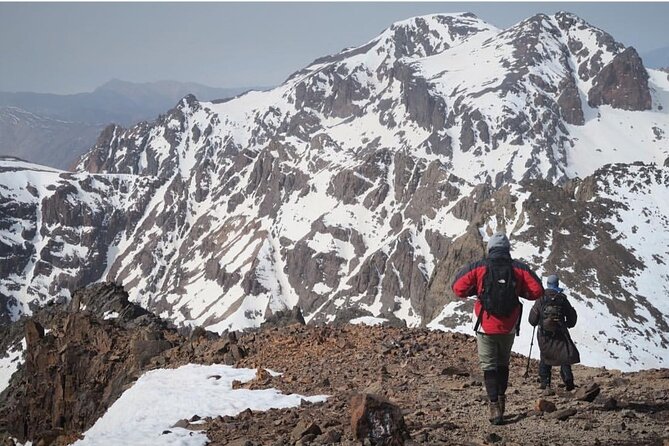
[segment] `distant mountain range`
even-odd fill
[[[114,79],[91,92],[65,95],[25,92],[0,92],[0,155],[17,156],[27,160],[67,170],[77,157],[93,145],[97,136],[107,124],[113,123],[124,126],[129,126],[144,120],[153,120],[162,112],[172,107],[184,96],[191,94],[202,100],[230,98],[250,89],[248,88],[214,88],[194,83],[186,83],[171,81],[161,81],[149,83],[134,83]]]

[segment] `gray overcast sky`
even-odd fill
[[[393,22],[413,16],[433,13],[471,11],[487,22],[501,28],[510,26],[536,13],[553,13],[560,10],[570,11],[610,33],[625,45],[633,45],[640,53],[669,45],[669,2],[633,3],[531,3],[435,2],[431,3],[0,3],[0,91],[26,91],[69,93],[90,91],[114,77],[139,83],[166,79],[197,82],[216,87],[266,86],[279,84],[290,74],[318,57],[365,43]]]

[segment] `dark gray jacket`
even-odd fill
[[[547,365],[563,365],[572,364],[580,362],[580,355],[569,334],[568,328],[575,326],[577,319],[577,314],[575,310],[568,301],[566,296],[553,289],[547,289],[543,297],[535,303],[530,312],[528,319],[529,323],[534,326],[541,325],[541,312],[546,301],[555,296],[560,302],[564,319],[564,331],[550,334],[544,333],[544,329],[539,329],[537,336],[538,343],[541,353],[541,358]]]
[[[574,308],[573,308],[564,294],[552,289],[546,289],[544,295],[540,299],[536,301],[532,308],[528,317],[528,322],[533,326],[537,326],[541,320],[541,311],[547,300],[557,295],[562,308],[562,313],[565,319],[564,323],[567,328],[571,328],[575,326],[577,321],[577,314]]]

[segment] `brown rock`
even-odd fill
[[[171,427],[174,428],[187,428],[189,424],[190,424],[188,420],[184,419],[182,419],[178,421]]]
[[[618,403],[616,399],[612,397],[607,397],[600,393],[594,400],[594,403],[601,405],[600,409],[607,411],[614,410],[618,407]]]
[[[552,402],[544,399],[540,399],[536,401],[534,409],[537,411],[544,412],[555,412],[557,408],[556,409],[556,405]]]
[[[582,125],[585,123],[580,96],[573,77],[570,76],[563,79],[560,83],[560,88],[562,91],[557,101],[560,108],[560,112],[563,118],[567,123],[575,125]]]
[[[37,321],[29,320],[25,325],[24,329],[26,342],[28,347],[36,345],[44,336],[44,329]]]
[[[576,391],[574,396],[576,400],[583,401],[592,402],[597,396],[600,392],[600,388],[597,383],[593,383],[587,386],[579,388],[578,391]]]
[[[355,394],[351,400],[351,424],[354,437],[358,440],[363,441],[368,440],[373,445],[391,445],[395,446],[402,445],[410,438],[409,432],[405,424],[401,409],[394,404],[379,396],[370,394]]]
[[[568,408],[566,409],[558,410],[554,412],[547,415],[547,418],[552,419],[556,419],[561,421],[565,421],[566,420],[577,413],[577,410],[573,408]]]
[[[263,327],[268,326],[286,326],[295,324],[304,325],[306,324],[300,307],[296,306],[292,310],[278,311],[268,316],[262,324]]]
[[[87,311],[69,312],[65,306],[41,316],[37,314],[25,323],[26,350],[24,366],[15,374],[16,385],[3,392],[3,400],[0,404],[0,431],[7,431],[22,442],[45,437],[45,432],[55,431],[59,435],[82,432],[92,425],[139,375],[148,364],[172,344],[163,337],[161,321],[153,315],[132,319],[133,306],[121,297],[106,301],[102,298],[124,293],[119,285],[102,283],[76,292],[79,301],[88,307]],[[124,322],[107,322],[99,314],[96,302],[118,304],[129,311]],[[89,294],[97,294],[98,299],[89,299]],[[48,326],[51,331],[46,335],[43,326]]]
[[[375,381],[365,388],[365,393],[374,394],[380,394],[384,393],[385,387],[385,386],[382,380],[378,380],[380,381]]]
[[[469,376],[469,372],[458,368],[453,366],[448,366],[442,370],[440,374],[442,375],[457,376],[465,377]]]
[[[615,410],[618,406],[617,401],[616,399],[612,397],[607,397],[609,398],[606,398],[602,405],[603,409],[606,410]]]
[[[266,370],[262,368],[258,368],[256,372],[256,374],[255,379],[260,382],[263,382],[270,381],[272,378],[271,374]]]
[[[329,430],[317,439],[323,444],[329,444],[340,443],[342,438],[342,433],[338,430]]]
[[[308,435],[313,435],[314,438],[322,433],[321,429],[318,425],[311,421],[305,420],[301,420],[297,425],[291,432],[291,438],[293,441],[297,441]]]

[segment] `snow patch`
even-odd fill
[[[328,397],[324,395],[307,397],[296,394],[284,395],[274,388],[260,390],[232,389],[232,380],[247,382],[254,378],[256,371],[252,369],[239,369],[223,365],[200,365],[191,364],[175,369],[160,369],[147,372],[111,406],[108,410],[84,435],[84,439],[77,441],[74,445],[114,446],[124,444],[154,446],[165,445],[204,446],[209,440],[203,432],[171,427],[178,421],[197,415],[201,417],[233,416],[247,409],[258,411],[299,406],[302,399],[312,402],[324,402]]]

